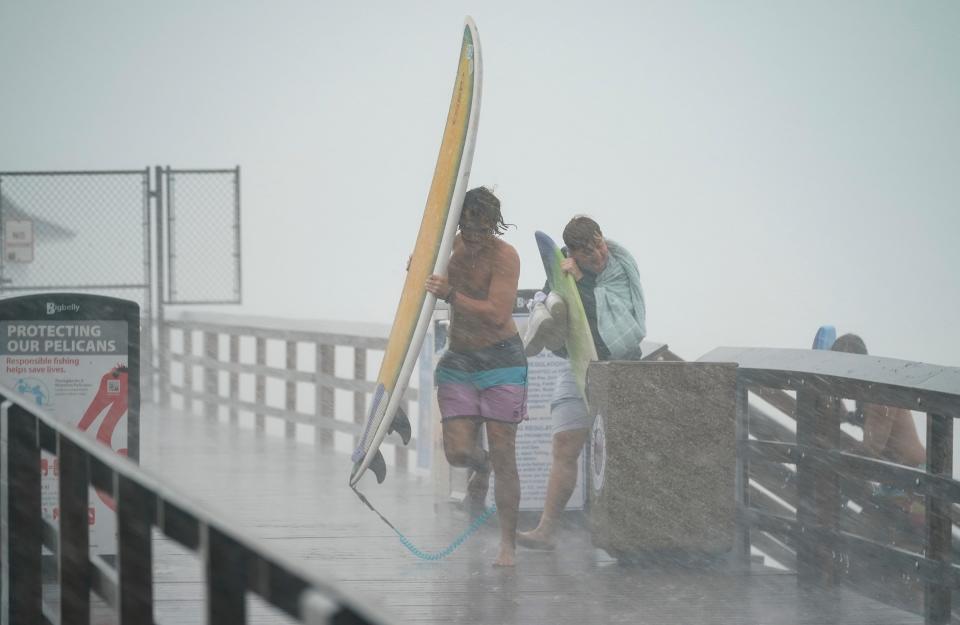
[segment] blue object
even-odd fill
[[[813,342],[812,349],[817,350],[829,350],[836,340],[837,336],[835,327],[831,325],[823,325],[818,329]]]
[[[424,560],[435,561],[444,559],[460,547],[462,543],[479,529],[496,511],[495,505],[489,507],[480,515],[476,518],[470,526],[447,547],[437,552],[425,552],[419,549],[382,514],[372,505],[366,497],[355,488],[351,488],[361,501],[383,520],[397,535],[404,546],[414,555]]]
[[[451,543],[448,547],[440,551],[432,553],[425,552],[416,547],[407,537],[394,527],[393,528],[399,538],[401,543],[414,555],[423,560],[436,561],[445,558],[458,548],[463,542],[480,528],[492,515],[496,510],[496,506],[491,506],[475,519],[471,526]]]

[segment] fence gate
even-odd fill
[[[143,398],[152,400],[159,355],[154,348],[160,337],[154,326],[162,324],[164,305],[240,303],[240,169],[186,170],[157,167],[136,170],[92,171],[0,172],[0,298],[55,291],[101,294],[136,301],[141,309],[141,362]]]

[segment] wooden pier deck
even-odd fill
[[[288,556],[298,559],[307,569],[343,585],[352,594],[366,599],[394,623],[535,624],[625,623],[638,624],[808,624],[831,623],[883,625],[921,623],[923,619],[844,590],[821,593],[801,592],[794,575],[757,567],[748,574],[723,567],[623,566],[591,546],[585,530],[571,526],[562,535],[567,548],[553,552],[520,551],[515,571],[491,567],[499,537],[493,521],[451,556],[440,562],[422,562],[406,551],[391,530],[361,503],[346,485],[350,462],[345,454],[317,453],[315,446],[171,410],[145,405],[141,438],[142,466],[191,499]],[[421,549],[431,551],[443,548],[466,528],[471,520],[453,504],[435,501],[430,478],[392,473],[382,486],[364,478],[362,491]],[[156,616],[157,623],[204,623],[201,562],[159,535],[154,540]],[[286,619],[251,600],[251,623],[287,623]],[[109,615],[98,608],[96,622],[110,623]]]

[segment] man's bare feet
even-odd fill
[[[556,546],[552,536],[550,534],[538,527],[533,530],[526,532],[517,532],[516,539],[518,544],[527,548],[541,550],[554,550]]]
[[[473,514],[481,514],[486,508],[486,501],[489,485],[490,472],[471,469],[468,475],[466,494],[466,501],[467,509]]]
[[[497,558],[493,563],[493,567],[511,567],[515,566],[515,548],[502,545],[500,552]]]

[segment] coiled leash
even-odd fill
[[[360,499],[360,500],[384,521],[398,536],[401,542],[412,554],[421,559],[429,561],[438,561],[444,559],[455,551],[491,517],[496,510],[495,505],[489,507],[472,522],[470,526],[449,545],[441,551],[430,553],[420,550],[382,514],[371,504],[367,498],[354,487],[350,487]]]

